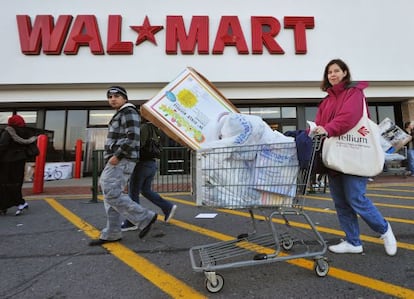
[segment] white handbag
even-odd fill
[[[366,177],[372,177],[377,175],[382,172],[385,159],[385,154],[381,147],[380,138],[380,131],[378,125],[369,119],[367,113],[365,99],[363,100],[363,115],[355,127],[343,135],[339,136],[326,138],[323,145],[322,152],[322,160],[324,165],[328,168],[347,174]]]

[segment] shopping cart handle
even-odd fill
[[[319,151],[320,150],[324,139],[327,138],[327,134],[325,133],[321,134],[316,134],[314,135],[312,140],[314,144],[314,147],[315,151]]]

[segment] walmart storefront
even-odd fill
[[[345,5],[340,1],[330,1],[326,7],[326,0],[298,1],[265,0],[258,2],[234,0],[222,1],[169,1],[153,0],[149,4],[131,0],[114,1],[48,0],[23,3],[9,1],[1,22],[0,32],[2,42],[0,84],[0,125],[4,125],[11,114],[16,113],[23,115],[29,124],[49,133],[53,142],[53,154],[47,157],[52,161],[73,161],[76,139],[93,140],[98,147],[103,141],[99,130],[105,127],[114,111],[108,109],[105,97],[105,89],[114,83],[126,86],[131,101],[138,105],[150,98],[188,66],[193,67],[207,78],[244,113],[260,115],[275,129],[282,131],[305,127],[306,120],[313,119],[318,104],[324,95],[319,88],[324,65],[333,58],[342,58],[349,64],[354,80],[366,80],[371,83],[366,92],[372,118],[377,122],[388,116],[401,126],[404,121],[414,119],[414,73],[412,69],[412,52],[414,40],[408,29],[414,27],[414,20],[410,14],[414,5],[404,0],[388,1],[382,0],[350,1]]]

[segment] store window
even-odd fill
[[[0,112],[0,125],[7,125],[8,119],[13,114],[10,110],[10,112]]]
[[[296,107],[281,107],[282,114],[282,118],[291,118],[296,119],[297,117]]]
[[[242,108],[238,108],[238,110],[239,110],[241,114],[250,114],[250,108],[240,107]]]
[[[46,112],[45,125],[45,129],[52,132],[53,140],[49,144],[53,147],[48,150],[47,157],[48,161],[62,161],[64,156],[64,145],[65,129],[66,111],[60,110],[48,110]]]
[[[310,107],[305,107],[305,121],[314,121],[315,119],[318,107],[314,106]]]
[[[395,104],[389,105],[380,104],[382,105],[371,104],[371,102],[368,107],[369,112],[371,120],[377,123],[381,122],[384,118],[387,118],[391,119],[394,123],[397,123],[396,120]],[[314,121],[316,115],[317,109],[316,105],[315,107],[305,107],[305,119]]]
[[[270,119],[281,118],[281,108],[279,107],[250,107],[250,114],[253,115],[259,116],[263,119]]]
[[[109,122],[114,114],[115,111],[113,110],[90,110],[89,113],[89,126],[107,126]]]
[[[383,120],[383,119],[387,117],[391,119],[395,124],[396,122],[395,118],[394,107],[392,106],[378,106],[377,108],[378,114],[378,118],[379,122]]]
[[[272,129],[283,133],[287,131],[296,130],[297,126],[297,106],[250,106],[248,107],[238,107],[239,111],[244,114],[256,115],[262,118]]]
[[[67,116],[66,140],[65,147],[66,151],[65,152],[65,160],[75,160],[76,146],[77,140],[81,140],[85,141],[87,120],[87,110],[69,110]]]
[[[16,113],[22,116],[24,119],[27,125],[31,127],[36,127],[38,117],[37,116],[37,111],[17,111]]]
[[[370,117],[374,122],[379,123],[385,118],[389,118],[392,122],[397,123],[396,120],[395,109],[394,105],[369,105],[369,109]]]

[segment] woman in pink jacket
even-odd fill
[[[371,229],[381,235],[381,239],[383,239],[386,253],[392,256],[396,254],[397,250],[396,240],[391,227],[371,201],[365,195],[368,178],[364,177],[346,174],[327,169],[330,190],[335,206],[340,225],[345,233],[345,240],[336,245],[332,245],[328,247],[331,252],[338,253],[362,253],[363,251],[358,220],[358,215],[368,224]],[[315,122],[317,125],[313,132],[317,134],[325,134],[329,137],[343,135],[354,127],[362,117],[364,96],[363,89],[369,85],[365,82],[351,83],[351,75],[348,67],[341,59],[334,59],[328,63],[325,67],[321,89],[329,94],[320,104],[316,115]]]

